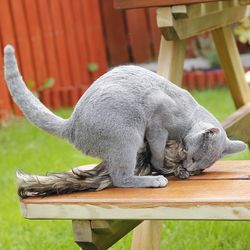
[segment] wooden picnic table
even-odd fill
[[[201,34],[205,32],[210,32],[222,67],[225,74],[225,78],[235,104],[237,111],[222,122],[223,126],[228,134],[233,137],[240,139],[246,142],[250,145],[250,88],[246,81],[238,50],[231,25],[240,21],[249,14],[247,6],[250,2],[250,0],[229,0],[221,1],[197,0],[114,0],[114,7],[120,10],[125,9],[157,7],[156,12],[157,25],[162,35],[158,60],[158,67],[157,72],[174,83],[181,86],[183,71],[183,65],[185,56],[186,42],[188,38]],[[133,250],[146,249],[150,241],[159,242],[159,235],[161,231],[162,223],[153,221],[145,221],[142,225],[136,228],[133,235]],[[155,243],[154,249],[158,249],[160,245]],[[147,241],[141,241],[141,239],[150,239]]]
[[[21,206],[23,217],[31,219],[63,219],[72,220],[75,241],[84,249],[106,249],[116,242],[135,227],[134,238],[132,245],[132,250],[155,250],[159,249],[161,230],[161,220],[171,219],[208,220],[250,220],[250,161],[220,161],[201,175],[193,177],[187,180],[181,180],[171,179],[167,187],[163,188],[139,188],[135,189],[121,188],[113,188],[97,192],[85,192],[42,198],[29,198],[21,200]],[[250,90],[244,76],[244,72],[232,30],[230,25],[246,17],[247,4],[250,4],[250,0],[230,0],[224,1],[202,0],[114,0],[116,9],[125,9],[151,7],[157,7],[157,25],[162,34],[157,72],[176,84],[181,85],[186,42],[187,38],[206,32],[211,32],[220,61],[225,72],[225,76],[235,104],[238,110],[223,123],[224,127],[229,134],[246,142],[250,142]],[[145,220],[141,225],[137,227],[143,220]]]
[[[175,178],[171,178],[167,187],[163,188],[112,188],[97,192],[82,192],[56,196],[52,196],[41,198],[28,198],[21,200],[21,210],[24,217],[30,219],[55,219],[72,220],[75,240],[83,249],[106,249],[109,247],[144,220],[167,220],[171,219],[200,220],[250,220],[250,161],[220,161],[200,175],[192,177],[187,180],[180,180]],[[153,247],[147,249],[157,249]],[[149,239],[143,239],[147,242]],[[138,249],[134,245],[134,249]]]

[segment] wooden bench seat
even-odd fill
[[[107,249],[144,220],[159,220],[174,219],[197,220],[250,220],[250,161],[220,161],[200,175],[193,177],[187,180],[179,180],[171,177],[168,186],[164,188],[112,188],[97,192],[83,192],[40,198],[27,198],[20,201],[22,214],[25,218],[32,219],[65,219],[73,221],[74,240],[84,249]],[[131,248],[138,249],[138,242]],[[158,245],[154,247],[147,249],[157,249]]]
[[[172,178],[166,188],[113,188],[97,192],[82,192],[64,195],[41,198],[29,198],[21,200],[21,205],[22,213],[25,218],[36,219],[131,219],[214,219],[245,220],[250,220],[250,161],[225,161],[217,163],[212,167],[201,175],[193,177],[187,180],[177,180]]]

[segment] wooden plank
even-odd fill
[[[71,1],[72,7],[75,31],[77,47],[79,52],[79,62],[81,78],[81,83],[78,87],[79,95],[79,99],[81,96],[83,91],[87,89],[91,83],[91,78],[90,74],[88,70],[88,60],[89,54],[86,40],[87,40],[86,36],[86,32],[84,24],[84,20],[81,9],[81,0],[77,0],[75,1]]]
[[[91,221],[73,220],[73,226],[74,238],[77,244],[83,249],[89,250],[98,249],[107,249],[110,247],[130,231],[142,221],[134,220],[130,220],[132,221],[127,220],[115,221]]]
[[[142,208],[146,207],[151,208],[161,206],[184,206],[203,205],[223,205],[228,206],[248,204],[249,205],[250,200],[249,193],[250,183],[249,179],[247,180],[194,180],[190,179],[178,181],[170,180],[168,187],[162,188],[112,188],[97,192],[82,192],[55,196],[51,196],[43,198],[28,198],[21,200],[24,205],[47,205],[69,205],[76,204],[84,206],[84,205],[103,206],[105,205],[110,206],[114,206],[134,208]]]
[[[3,64],[3,59],[2,61],[3,56],[2,54],[3,48],[1,43],[1,39],[0,40],[0,81],[1,85],[0,98],[0,119],[5,120],[7,120],[9,117],[11,113],[11,107],[12,109],[10,97],[7,87],[7,86],[4,79]],[[1,33],[0,36],[1,37]]]
[[[155,59],[157,59],[159,51],[160,46],[161,34],[157,26],[156,17],[156,8],[150,8],[146,10],[148,11],[147,12],[149,21],[149,29],[151,41],[152,45],[151,44],[153,51],[153,55]]]
[[[101,75],[106,72],[107,68],[106,54],[105,47],[104,37],[103,33],[101,20],[100,5],[98,0],[94,0],[90,1],[81,1],[82,7],[81,9],[83,18],[84,20],[84,24],[86,35],[87,48],[89,52],[88,61],[90,63],[95,63],[98,65],[98,69],[90,74],[92,81],[99,77]],[[96,10],[91,12],[89,10]],[[91,26],[90,24],[91,21]]]
[[[157,14],[157,22],[160,29],[166,40],[178,40],[178,39],[182,40],[199,34],[205,32],[213,30],[229,25],[238,21],[245,17],[246,7],[242,6],[238,6],[236,7],[232,7],[226,8],[221,12],[209,13],[205,15],[202,15],[196,18],[192,18],[180,19],[176,20],[168,13],[163,10],[169,8],[159,8]]]
[[[55,34],[54,38],[55,42],[56,53],[58,57],[59,74],[61,75],[61,79],[60,84],[61,82],[60,90],[61,88],[61,94],[62,102],[64,106],[70,106],[70,103],[67,91],[73,80],[72,81],[69,63],[69,58],[67,52],[67,47],[65,39],[65,33],[63,25],[62,14],[60,7],[60,2],[59,0],[55,0],[53,1],[48,1],[50,13],[52,24],[53,30]]]
[[[232,161],[217,161],[214,165],[207,169],[200,175],[189,178],[191,179],[177,181],[175,180],[171,181],[172,185],[177,185],[181,189],[184,183],[202,183],[202,181],[207,184],[207,176],[214,176],[208,178],[213,179],[217,184],[217,179],[224,175],[222,182],[230,180],[232,178],[237,181],[247,174],[249,175],[250,169],[250,161],[246,160]],[[159,192],[165,198],[169,197],[173,197],[176,195],[168,190],[167,186],[163,192],[164,188],[158,189],[138,188],[136,192],[135,191],[133,195],[133,188],[117,188],[110,191],[111,189],[106,190],[98,192],[85,192],[66,195],[56,196],[52,196],[44,198],[30,198],[22,200],[25,203],[55,203],[61,199],[62,200],[67,197],[67,199],[63,202],[67,203],[76,202],[77,200],[81,200],[81,197],[85,197],[87,199],[91,199],[95,200],[96,198],[101,199],[106,194],[108,194],[107,199],[108,199],[109,194],[111,199],[118,199],[123,198],[118,196],[122,194],[122,190],[127,190],[125,191],[134,197],[140,196],[137,192],[148,192],[145,190],[150,190],[157,193]],[[186,197],[183,193],[177,196],[185,198]],[[86,169],[93,167],[95,165],[86,166]],[[149,195],[153,195],[156,199],[156,195],[149,192]],[[250,198],[246,193],[245,198]],[[224,191],[222,190],[218,190],[219,193]],[[235,190],[236,193],[241,191],[239,190]],[[192,196],[191,192],[188,196]],[[144,199],[142,195],[140,199]],[[231,177],[227,178],[228,174]],[[210,196],[208,193],[206,196]],[[199,190],[197,194],[199,195]],[[230,193],[227,194],[230,196]],[[191,185],[187,185],[187,187]],[[225,196],[226,198],[226,191]],[[166,194],[163,193],[166,192]],[[82,202],[85,203],[85,201]]]
[[[15,31],[16,34],[20,34],[16,37],[16,47],[19,66],[21,70],[22,75],[25,81],[26,82],[30,80],[31,80],[35,81],[36,77],[34,70],[34,63],[33,63],[31,47],[29,39],[29,31],[27,25],[27,21],[25,17],[25,12],[24,5],[23,1],[17,1],[11,0],[9,1],[12,15],[11,16],[12,18]],[[15,114],[19,115],[23,115],[19,108],[15,104],[13,107]]]
[[[62,13],[64,30],[65,30],[65,34],[64,38],[66,42],[66,48],[69,60],[69,64],[71,75],[71,81],[72,79],[71,86],[72,88],[70,92],[70,98],[71,96],[70,102],[71,100],[70,105],[75,105],[77,102],[79,98],[78,88],[81,84],[83,80],[82,78],[83,72],[82,72],[80,67],[79,52],[76,42],[77,36],[76,38],[75,26],[80,25],[76,23],[74,23],[73,17],[71,0],[63,0],[65,1],[60,1]]]
[[[152,60],[152,56],[150,48],[150,44],[146,14],[145,10],[141,9],[142,10],[129,10],[126,12],[126,16],[128,31],[129,38],[132,55],[133,61],[136,63],[140,63]]]
[[[231,27],[225,27],[212,31],[212,34],[216,49],[220,59],[220,62],[224,70],[227,83],[229,87],[235,104],[237,108],[238,108],[246,104],[250,101],[250,90],[248,85],[245,79],[244,70],[241,62],[240,57],[235,40]]]
[[[187,10],[187,6],[185,5],[175,5],[177,6],[172,6],[171,11],[174,18],[177,19],[187,18],[188,16]]]
[[[19,62],[21,70],[23,76],[25,81],[31,80],[35,81],[36,79],[33,60],[32,55],[32,50],[29,38],[29,32],[25,14],[24,2],[20,0],[16,1],[10,0],[11,5],[12,13],[15,29],[16,34],[18,34],[18,36],[16,36],[17,42],[18,53],[20,58]]]
[[[145,221],[134,229],[133,234],[133,239],[132,243],[131,250],[156,250],[160,249],[160,244],[162,228],[162,221],[155,221],[145,220]]]
[[[46,80],[48,76],[45,59],[44,54],[44,48],[42,40],[42,36],[40,26],[40,22],[38,14],[38,10],[36,1],[30,0],[24,0],[23,2],[27,20],[27,25],[29,32],[29,37],[31,46],[31,50],[33,58],[35,74],[35,79],[31,79],[36,82],[36,87],[39,87],[43,85]],[[51,100],[48,91],[42,92],[40,97],[44,103],[48,106],[51,106]]]
[[[201,3],[210,2],[214,2],[217,0],[114,0],[114,7],[118,9],[122,9],[141,8],[151,7],[168,6],[178,5],[187,4]]]
[[[50,95],[52,103],[52,107],[58,109],[61,105],[60,97],[59,92],[59,90],[61,79],[59,72],[58,64],[58,60],[56,52],[54,37],[55,37],[53,30],[49,7],[48,0],[37,0],[38,8],[38,14],[41,25],[42,36],[44,48],[44,51],[47,69],[48,74],[47,77],[51,77],[55,80],[55,84],[51,90]]]
[[[21,205],[23,216],[27,218],[68,219],[209,219],[250,220],[250,199],[249,195],[250,183],[249,175],[250,169],[250,161],[220,161],[216,163],[197,179],[194,176],[193,179],[176,181],[171,179],[167,188],[152,189],[154,188],[113,188],[97,192],[83,192],[57,196],[53,196],[42,198],[29,198],[21,200]],[[203,178],[202,176],[212,176],[212,172],[214,176],[210,179]],[[242,179],[240,178],[248,173],[248,179]],[[217,178],[222,176],[224,171],[224,179],[218,180]]]
[[[235,161],[226,160],[226,161],[222,160],[221,161],[217,161],[213,166],[205,170],[205,172],[199,175],[193,176],[189,178],[192,180],[228,180],[232,179],[236,180],[243,179],[249,179],[250,171],[250,166],[249,161],[242,160],[242,161],[238,160],[237,163],[237,169],[235,166]],[[73,169],[88,170],[89,170],[93,169],[96,165],[94,164],[90,165],[79,166],[77,167]],[[167,178],[174,180],[179,180],[174,177],[169,177]],[[239,111],[242,109],[240,107]]]
[[[244,141],[248,143],[250,140],[250,125],[249,127],[250,121],[250,104],[246,104],[240,108],[233,114],[231,115],[222,122],[222,124],[228,135],[233,138],[237,138]]]
[[[100,0],[102,12],[102,19],[104,27],[105,33],[105,38],[107,42],[107,49],[109,64],[114,65],[124,64],[129,62],[129,48],[128,41],[126,35],[125,25],[124,18],[124,12],[118,11],[113,8],[113,0],[107,0],[105,2]]]
[[[20,58],[19,55],[19,51],[17,45],[19,41],[19,40],[16,41],[15,33],[16,33],[15,27],[15,23],[11,17],[13,16],[13,10],[11,7],[10,1],[6,0],[2,0],[4,1],[0,1],[0,11],[1,33],[2,45],[4,46],[7,44],[12,44],[16,49],[16,53],[18,58]],[[22,113],[15,103],[11,100],[12,108],[15,114],[18,115],[22,115]],[[17,5],[19,4],[18,2]],[[29,67],[28,65],[27,68]]]
[[[240,0],[239,3],[243,5],[249,5],[250,4],[250,0]]]
[[[22,213],[25,218],[40,219],[38,218],[53,219],[134,219],[140,220],[147,219],[207,219],[220,220],[224,219],[231,220],[250,220],[250,199],[249,194],[250,184],[249,180],[188,180],[184,181],[170,181],[168,187],[164,188],[152,189],[146,188],[136,189],[118,188],[113,188],[94,193],[84,192],[67,195],[56,196],[43,198],[32,198],[21,200],[21,207]]]
[[[181,41],[182,40],[172,41],[166,41],[162,36],[159,55],[158,64],[158,68],[157,72],[164,77],[174,83],[180,86],[182,85],[182,81],[183,67],[185,55],[185,40]]]

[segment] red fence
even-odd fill
[[[107,65],[111,66],[131,62],[145,62],[156,58],[158,51],[160,35],[156,27],[155,9],[121,11],[113,10],[113,0],[52,0],[0,0],[0,7],[0,118],[12,111],[16,114],[21,113],[13,103],[6,88],[3,78],[2,53],[4,45],[9,43],[14,45],[22,74],[26,82],[35,82],[35,89],[42,85],[49,77],[55,78],[55,85],[50,89],[41,92],[41,100],[48,106],[54,108],[74,105],[79,98],[91,83],[96,78],[107,70]],[[93,73],[88,66],[94,63],[97,67]]]
[[[102,1],[100,0],[104,34],[107,48],[107,57],[110,65],[115,65],[127,63],[129,62],[140,63],[153,60],[157,57],[158,53],[160,37],[160,33],[156,25],[156,13],[155,8],[118,11],[113,8],[113,0],[108,0]]]
[[[9,43],[14,45],[22,74],[26,82],[31,81],[35,82],[34,90],[43,85],[46,80],[51,77],[55,79],[55,85],[51,88],[43,91],[40,96],[46,106],[54,108],[74,105],[82,94],[95,79],[106,71],[109,66],[130,63],[140,63],[156,59],[158,54],[160,35],[156,25],[155,8],[118,11],[113,8],[113,0],[0,0],[0,119],[12,111],[16,114],[20,114],[19,110],[13,103],[10,97],[3,78],[2,52],[4,45]],[[195,86],[198,79],[203,79],[200,74],[196,76],[185,74],[184,78],[190,87]],[[217,74],[213,79],[219,80]]]
[[[44,91],[41,96],[42,101],[47,105],[54,108],[65,106],[73,105],[79,98],[93,80],[106,71],[107,67],[104,40],[102,30],[102,23],[99,10],[100,8],[99,0],[55,0],[51,1],[47,0],[0,0],[0,57],[2,57],[3,46],[9,43],[15,46],[20,68],[26,82],[31,80],[36,83],[36,87],[41,86],[48,77],[53,77],[56,83],[52,89]],[[19,112],[10,99],[4,82],[3,84],[2,58],[0,61],[0,87],[0,108],[1,116],[3,116],[9,111],[13,109],[17,115]],[[89,63],[96,63],[99,67],[97,71],[93,73],[89,72],[88,67]]]

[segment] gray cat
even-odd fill
[[[137,154],[146,139],[151,150],[151,163],[155,169],[164,174],[163,164],[166,141],[170,139],[184,142],[187,153],[187,157],[182,166],[188,171],[198,171],[209,167],[217,160],[226,155],[242,151],[247,147],[243,142],[229,140],[224,130],[219,123],[206,109],[199,105],[187,91],[178,87],[157,74],[137,66],[123,66],[115,68],[102,76],[93,83],[80,99],[69,119],[62,119],[51,112],[29,91],[22,79],[17,66],[13,46],[7,45],[4,51],[5,77],[12,97],[24,113],[34,124],[50,133],[68,140],[83,153],[100,158],[105,162],[114,186],[123,187],[161,187],[166,186],[168,181],[163,175],[153,176],[134,176]]]

